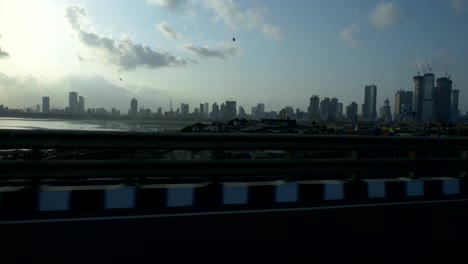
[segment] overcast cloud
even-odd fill
[[[135,43],[130,38],[123,38],[119,41],[109,37],[101,36],[95,33],[89,32],[82,29],[82,21],[87,18],[87,13],[85,7],[78,5],[71,5],[66,8],[66,16],[73,29],[77,34],[79,40],[88,47],[95,49],[100,57],[106,62],[117,66],[123,70],[133,70],[139,67],[153,68],[170,67],[179,67],[184,66],[188,63],[183,59],[177,57],[163,50],[155,50],[148,46]]]

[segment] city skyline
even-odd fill
[[[162,107],[157,107],[157,112],[143,106],[138,107],[138,101],[135,97],[131,99],[128,115],[123,114],[131,119],[146,118],[160,118],[184,120],[227,121],[237,118],[256,119],[294,119],[306,121],[332,122],[337,121],[358,122],[356,121],[373,122],[377,121],[387,123],[438,122],[459,122],[463,116],[459,108],[459,89],[453,89],[451,77],[446,75],[435,79],[435,75],[430,72],[419,75],[413,76],[414,86],[414,91],[398,90],[395,94],[395,102],[393,114],[389,99],[386,99],[377,116],[377,105],[376,101],[378,90],[375,84],[364,86],[364,102],[361,107],[361,112],[359,116],[358,105],[355,101],[346,106],[335,97],[323,97],[322,101],[318,95],[312,95],[309,100],[309,105],[306,110],[289,106],[271,111],[265,111],[265,104],[261,102],[251,108],[249,115],[241,104],[237,107],[237,101],[229,99],[219,105],[215,102],[210,106],[209,102],[201,103],[190,112],[190,104],[182,102],[179,109],[174,110],[171,98],[169,111],[163,111]],[[74,91],[70,91],[68,107],[64,109],[50,109],[50,97],[42,97],[42,113],[40,104],[36,104],[36,111],[31,108],[24,109],[26,113],[57,114],[74,116],[97,115],[103,117],[121,117],[121,111],[114,108],[110,111],[102,107],[85,109],[85,98]],[[20,113],[23,110],[11,109],[0,104],[1,114]],[[464,115],[468,116],[468,112]]]
[[[413,90],[414,85],[411,79],[418,71],[432,71],[437,77],[452,74],[453,88],[460,90],[459,107],[463,113],[468,110],[467,81],[468,62],[463,60],[467,55],[468,36],[459,33],[468,23],[468,4],[465,0],[389,1],[294,1],[285,8],[283,1],[254,2],[205,0],[146,0],[132,1],[48,0],[38,1],[16,0],[3,5],[0,11],[0,103],[18,108],[35,107],[42,95],[52,98],[50,107],[66,107],[68,98],[66,92],[75,91],[86,96],[86,106],[111,108],[127,104],[129,98],[140,98],[140,104],[153,109],[169,107],[169,99],[194,105],[203,102],[222,102],[234,97],[248,111],[259,102],[264,102],[267,110],[277,110],[289,106],[307,110],[309,96],[316,95],[341,98],[344,108],[354,101],[362,103],[362,87],[374,83],[378,86],[377,111],[386,99],[394,106],[394,93],[398,90]]]

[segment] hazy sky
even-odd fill
[[[0,104],[16,107],[32,106],[41,102],[41,96],[51,96],[51,107],[63,107],[67,105],[69,91],[74,90],[86,98],[86,107],[115,107],[127,112],[132,97],[138,98],[140,105],[154,109],[161,106],[167,110],[172,97],[175,109],[182,102],[189,102],[191,111],[202,102],[222,102],[232,97],[250,113],[250,106],[263,101],[267,110],[278,110],[286,105],[305,110],[311,95],[336,97],[346,105],[353,101],[363,103],[365,84],[378,85],[378,106],[382,106],[384,99],[389,97],[393,111],[394,94],[398,89],[413,90],[412,76],[416,74],[416,64],[430,63],[437,78],[450,73],[456,88],[460,90],[460,103],[462,111],[468,110],[468,33],[468,0],[404,0],[398,1],[352,0],[241,0],[0,0]]]

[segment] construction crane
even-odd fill
[[[432,69],[427,59],[426,58],[426,63],[429,70],[429,73],[433,72],[432,71]]]
[[[417,73],[418,77],[420,74],[420,70],[417,64],[416,65]]]
[[[422,66],[423,71],[424,75],[426,73],[426,69],[424,65],[425,64],[420,65]]]

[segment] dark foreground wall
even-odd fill
[[[6,248],[14,248],[28,251],[32,248],[56,256],[60,251],[93,258],[95,254],[119,258],[125,256],[139,257],[147,256],[155,260],[164,255],[173,258],[208,259],[221,253],[224,260],[252,254],[264,261],[271,261],[283,258],[291,259],[303,255],[310,264],[320,256],[330,260],[334,259],[349,260],[351,256],[360,255],[364,256],[381,255],[377,262],[395,258],[405,264],[408,257],[427,257],[435,254],[443,257],[448,262],[456,256],[462,255],[468,240],[468,200],[446,200],[431,202],[418,202],[403,204],[360,205],[294,209],[287,210],[219,212],[215,214],[186,214],[128,219],[97,218],[77,221],[36,222],[17,224],[0,225],[3,243],[8,241],[8,245],[2,247],[4,254],[10,252]]]

